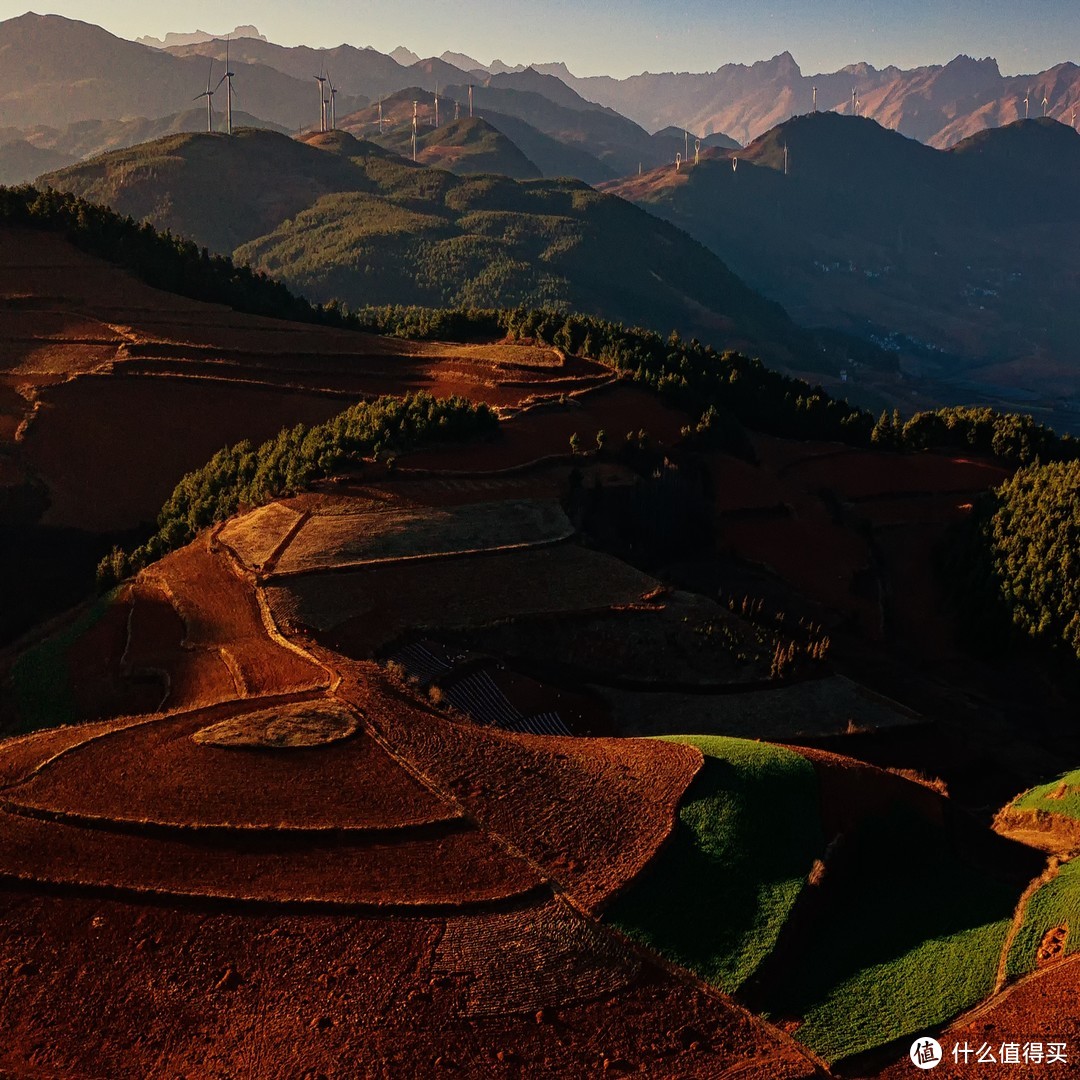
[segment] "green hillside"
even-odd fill
[[[459,175],[497,174],[516,179],[538,179],[542,172],[509,138],[482,119],[465,117],[455,120],[444,115],[438,129],[427,124],[417,128],[417,162],[444,169]],[[412,152],[412,120],[387,129],[380,135],[376,126],[369,136],[372,141],[405,157],[410,157]]]
[[[245,130],[238,136],[178,135],[101,157],[45,177],[50,186],[110,205],[117,211],[179,234],[273,275],[315,303],[339,299],[351,307],[403,303],[447,307],[557,306],[733,347],[752,348],[786,361],[792,351],[813,348],[780,308],[749,290],[717,257],[679,231],[626,202],[570,180],[515,181],[499,176],[462,177],[414,164],[374,144],[339,131],[297,141],[273,132]]]

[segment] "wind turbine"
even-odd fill
[[[788,145],[786,141],[783,148],[784,152],[784,175],[787,176],[789,169],[789,154]]]
[[[818,112],[817,93],[818,88],[815,84],[812,88],[813,104],[813,112]]]
[[[412,132],[412,159],[415,164],[417,157],[417,115],[418,101],[414,100],[413,105]]]
[[[233,95],[232,80],[235,74],[230,70],[229,57],[229,39],[227,39],[226,71],[214,89],[219,89],[222,83],[227,81],[227,93],[226,126],[227,134],[232,136],[232,107]]]
[[[326,132],[326,119],[324,85],[327,80],[325,74],[320,74],[313,76],[318,85],[318,90],[320,101],[320,130]]]
[[[1030,91],[1030,87],[1025,96],[1024,100],[1025,110],[1025,119],[1029,119]]]
[[[436,81],[434,96],[434,126],[437,130],[439,127],[439,107],[438,84]]]
[[[1046,117],[1049,103],[1048,98],[1044,93],[1044,97],[1042,101],[1043,111],[1043,117]]]
[[[473,118],[473,84],[469,84],[468,90],[469,104],[469,114],[470,118]]]
[[[327,73],[327,81],[329,88],[330,124],[330,130],[336,130],[336,95],[337,91],[333,84],[328,72]]]
[[[380,136],[383,132],[383,117],[382,98],[380,98],[378,104],[378,121]]]
[[[211,83],[213,64],[213,59],[211,58],[206,90],[197,96],[192,100],[197,101],[204,97],[206,98],[207,108],[207,131],[212,133],[212,98],[214,91],[211,87]]]
[[[851,101],[852,99],[852,115],[857,115],[857,88],[853,87],[852,90]]]

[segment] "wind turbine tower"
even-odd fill
[[[1030,87],[1026,94],[1024,99],[1025,111],[1025,119],[1029,119],[1030,93]]]
[[[470,118],[473,118],[473,84],[469,84],[468,90],[469,106],[469,114]]]
[[[226,71],[214,89],[219,89],[222,83],[227,82],[226,123],[226,130],[228,135],[232,135],[233,131],[232,124],[232,108],[233,94],[232,81],[234,74],[231,70],[229,60],[229,39],[227,39],[226,60]]]
[[[326,132],[326,105],[324,87],[327,77],[323,74],[313,76],[317,84],[320,101],[319,103],[320,113],[320,131]]]
[[[329,89],[330,122],[329,127],[331,131],[336,130],[336,95],[337,91],[333,84],[328,72],[327,73],[327,81]]]
[[[1047,116],[1049,101],[1048,103],[1048,98],[1044,93],[1044,97],[1042,101],[1043,111],[1043,117],[1045,118]]]
[[[815,84],[812,88],[812,95],[813,101],[812,110],[815,114],[818,110],[817,95],[817,87]]]
[[[787,142],[784,145],[784,175],[787,176],[789,171],[789,152]]]
[[[413,105],[412,132],[412,160],[415,164],[417,157],[417,117],[418,101],[414,100]]]
[[[852,90],[851,100],[852,102],[852,116],[857,115],[857,88],[853,87]]]
[[[383,132],[383,117],[382,98],[380,98],[378,104],[378,121],[380,136]]]
[[[207,129],[208,133],[212,133],[212,98],[214,91],[211,87],[211,82],[213,66],[213,59],[211,59],[207,82],[207,86],[205,91],[195,97],[193,100],[197,101],[204,97],[206,98],[207,108]]]
[[[454,120],[458,122],[460,115],[460,102],[456,100],[454,102]]]
[[[436,81],[434,96],[434,126],[437,130],[440,126],[439,121],[439,105],[438,84]]]

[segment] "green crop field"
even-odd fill
[[[613,905],[608,918],[622,931],[730,993],[745,981],[770,951],[824,843],[818,815],[818,786],[814,768],[806,759],[787,749],[729,737],[679,737],[667,739],[696,746],[706,755],[703,769],[686,794],[672,840],[648,871]]]
[[[20,656],[11,669],[13,695],[19,718],[18,728],[4,734],[13,735],[74,723],[76,706],[71,689],[67,664],[67,654],[70,647],[102,618],[111,600],[110,595],[99,598],[57,635],[49,637]]]
[[[984,998],[992,990],[998,963],[1021,887],[997,881],[966,862],[941,829],[899,806],[886,818],[871,819],[862,827],[858,851],[846,868],[843,885],[831,893],[830,902],[807,944],[801,962],[770,1004],[774,1014],[803,1018],[795,1037],[831,1062],[946,1021]]]
[[[1070,955],[1080,947],[1080,860],[1074,860],[1061,866],[1057,875],[1037,891],[1029,902],[1022,925],[1011,947],[1007,962],[1007,973],[1010,978],[1017,978],[1034,970],[1040,945],[1049,930],[1064,926],[1068,928],[1062,955]]]
[[[1075,819],[1080,821],[1080,769],[1064,774],[1052,782],[1032,788],[1021,795],[1012,803],[1010,809],[1027,810],[1041,810]],[[1051,797],[1064,786],[1065,790],[1061,797]]]

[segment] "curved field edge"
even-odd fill
[[[1011,980],[1029,974],[1039,966],[1039,955],[1048,934],[1057,929],[1063,929],[1059,949],[1052,958],[1061,959],[1080,950],[1080,882],[1080,860],[1073,860],[1060,866],[1054,876],[1037,890],[1028,903],[1023,920],[1010,949],[1006,961],[1006,975]]]
[[[1020,795],[1007,807],[1005,811],[1041,811],[1071,819],[1080,822],[1080,770],[1074,770],[1065,773],[1051,782],[1031,788]]]
[[[704,754],[704,765],[682,799],[674,832],[664,850],[609,910],[605,918],[631,939],[650,947],[729,994],[743,984],[772,949],[824,843],[818,812],[818,783],[813,765],[797,754],[781,747],[735,738],[666,736],[661,740],[694,746]]]
[[[944,1023],[991,995],[1023,884],[1001,880],[968,860],[951,841],[946,831],[903,806],[894,806],[888,813],[864,821],[846,861],[841,881],[829,888],[829,897],[785,985],[775,988],[768,1003],[770,1014],[801,1020],[794,1037],[831,1063]]]

